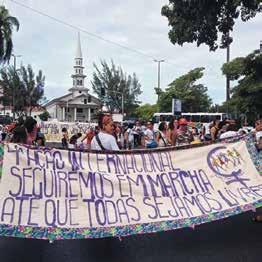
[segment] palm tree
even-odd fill
[[[17,32],[19,29],[19,22],[17,18],[15,17],[10,16],[8,11],[4,6],[0,6],[0,64],[3,63],[3,64],[9,61],[13,50],[13,44],[12,37],[13,29],[15,28]]]

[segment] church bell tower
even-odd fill
[[[85,88],[85,81],[86,75],[84,75],[83,70],[84,70],[82,53],[81,46],[80,37],[80,33],[78,33],[78,37],[76,55],[74,61],[75,61],[74,68],[74,72],[71,77],[72,77],[73,81],[73,87],[69,89],[70,92],[74,92],[73,93],[74,96],[78,94],[85,93],[87,94],[89,89]]]

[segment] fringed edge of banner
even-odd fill
[[[14,226],[10,225],[0,225],[0,236],[37,239],[48,240],[52,242],[56,240],[91,239],[111,237],[117,237],[119,238],[138,234],[157,233],[155,232],[168,231],[188,227],[193,229],[197,226],[206,223],[219,220],[245,212],[250,211],[254,212],[256,208],[262,207],[262,199],[251,204],[248,204],[234,208],[225,211],[208,214],[197,217],[168,221],[153,223],[138,224],[132,225],[114,227],[98,228],[69,228],[47,227]]]
[[[139,224],[116,227],[94,228],[69,228],[47,227],[16,226],[4,224],[0,225],[0,236],[24,238],[44,239],[50,241],[68,239],[81,239],[94,238],[117,237],[123,237],[138,234],[155,233],[157,232],[173,230],[186,227],[195,228],[195,226],[225,218],[249,211],[255,211],[256,208],[262,207],[262,199],[251,204],[249,204],[230,209],[225,211],[204,215],[197,217],[162,222]],[[251,136],[247,136],[243,138],[236,138],[224,140],[227,143],[236,142],[242,139],[246,141],[247,148],[251,158],[258,171],[262,176],[261,163],[261,157],[258,153]],[[4,150],[4,144],[0,143],[0,179],[1,177],[1,173]],[[200,146],[198,145],[192,145],[190,148]],[[172,151],[173,148],[167,149]],[[203,144],[199,145],[203,147]]]

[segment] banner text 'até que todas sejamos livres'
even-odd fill
[[[222,143],[181,150],[163,150],[120,153],[104,153],[72,151],[53,149],[36,149],[14,144],[1,145],[2,163],[2,169],[0,185],[0,235],[54,240],[61,239],[98,238],[113,236],[120,236],[169,230],[185,227],[193,227],[200,224],[220,219],[259,207],[262,202],[262,191],[261,158],[256,151],[253,143],[249,139],[230,143]]]

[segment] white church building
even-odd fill
[[[80,39],[80,35],[78,34],[77,50],[75,59],[74,72],[72,75],[73,82],[73,86],[69,89],[69,93],[63,96],[54,99],[49,102],[45,105],[46,109],[49,113],[51,118],[59,121],[74,122],[91,122],[95,117],[97,113],[101,108],[102,105],[100,100],[89,93],[89,89],[85,87],[85,81],[86,75],[84,75],[84,70],[82,53]]]

